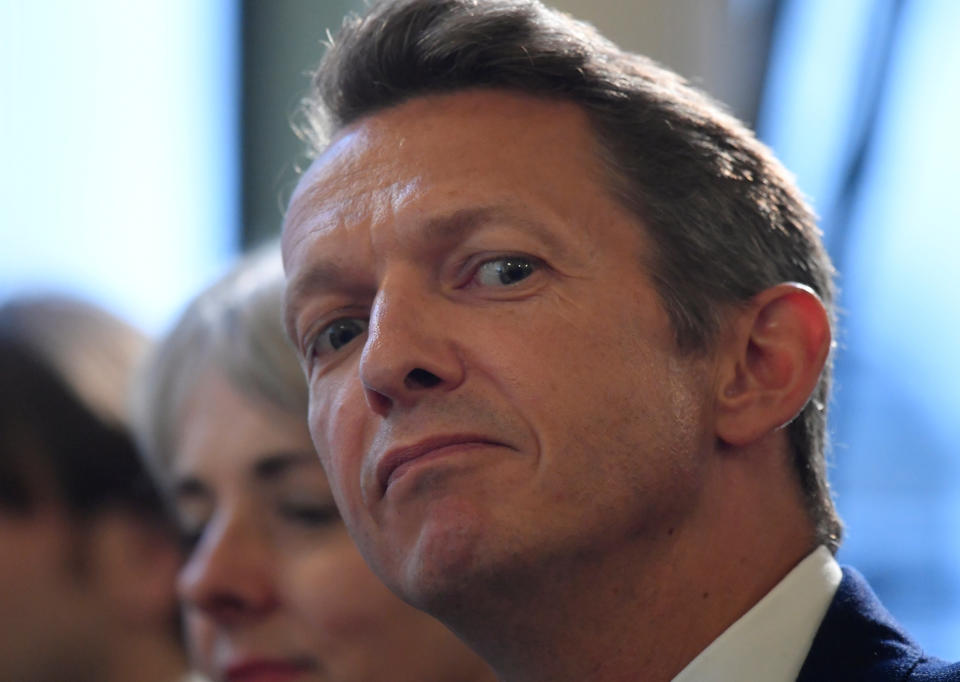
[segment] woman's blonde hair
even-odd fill
[[[140,445],[154,473],[165,486],[168,482],[184,403],[208,368],[219,370],[244,394],[270,403],[306,418],[308,401],[306,383],[294,350],[286,336],[282,321],[284,279],[278,243],[271,243],[244,258],[224,276],[194,299],[165,338],[158,342],[136,383],[134,394],[135,428]]]

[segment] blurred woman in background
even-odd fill
[[[179,633],[175,580],[182,560],[175,532],[160,495],[145,469],[128,430],[126,407],[133,366],[149,343],[138,331],[103,310],[77,300],[45,297],[13,300],[0,307],[0,643],[0,680],[39,682],[173,682],[187,679],[187,663]]]
[[[197,666],[215,681],[290,680],[325,680],[339,682],[477,682],[495,679],[491,671],[440,623],[400,601],[369,571],[341,521],[307,429],[307,387],[302,371],[281,326],[283,276],[278,249],[272,247],[249,258],[193,302],[168,337],[160,343],[138,389],[138,422],[142,445],[173,504],[186,539],[188,558],[179,580],[190,650]]]
[[[106,423],[126,429],[130,427],[129,402],[131,384],[134,372],[150,347],[149,340],[139,329],[101,308],[80,299],[55,295],[35,295],[11,299],[0,306],[0,326],[5,334],[27,347],[60,377],[87,407]]]

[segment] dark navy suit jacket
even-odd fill
[[[807,658],[798,677],[798,682],[881,682],[894,681],[927,682],[960,682],[960,664],[951,664],[925,655],[920,648],[903,630],[879,601],[863,577],[853,569],[844,567],[842,580],[816,635]]]

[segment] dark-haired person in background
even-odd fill
[[[91,406],[52,362],[53,355],[36,350],[32,335],[20,324],[25,308],[18,305],[14,316],[9,306],[0,310],[0,679],[21,682],[129,682],[173,682],[186,675],[186,660],[178,635],[174,580],[181,560],[176,533],[123,425],[105,420],[106,402]],[[59,331],[66,336],[77,328],[62,318]],[[73,341],[83,347],[81,333]]]
[[[833,318],[833,271],[811,214],[784,170],[742,125],[675,75],[606,41],[591,28],[528,0],[401,0],[381,3],[345,25],[321,64],[304,111],[317,156],[292,197],[284,228],[288,327],[311,386],[310,426],[343,518],[374,571],[398,594],[447,623],[507,680],[960,680],[960,668],[927,657],[893,622],[860,576],[833,559],[842,534],[825,475],[826,417]]]
[[[11,298],[0,304],[0,331],[23,344],[60,377],[81,402],[103,422],[126,430],[130,428],[130,394],[132,378],[151,345],[150,340],[141,330],[97,305],[71,296],[47,294],[35,294]]]

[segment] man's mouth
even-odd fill
[[[479,447],[502,446],[503,444],[477,434],[454,434],[427,438],[409,445],[399,446],[388,451],[379,461],[376,468],[377,478],[382,495],[397,480],[413,467],[424,462],[448,456]]]

